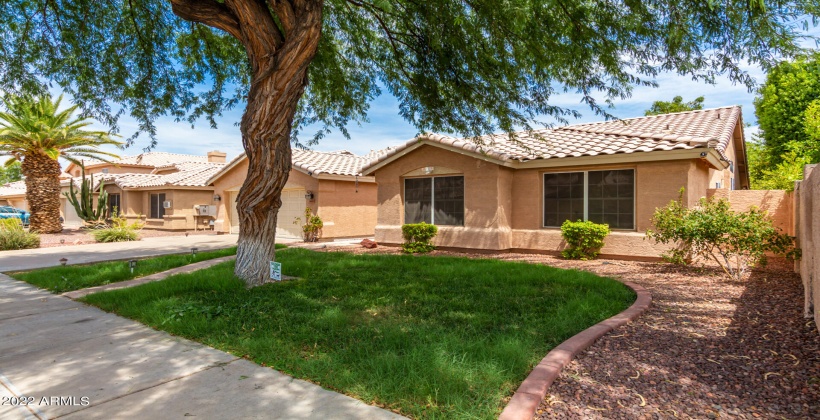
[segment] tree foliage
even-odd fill
[[[0,185],[21,180],[22,179],[22,175],[20,162],[16,161],[12,161],[5,165],[0,165]]]
[[[820,162],[820,53],[816,52],[799,57],[794,61],[782,61],[770,71],[755,100],[755,111],[760,127],[758,144],[751,146],[750,151],[757,155],[750,161],[750,173],[752,180],[752,187],[758,189],[793,189],[794,180],[801,179],[804,164]]]
[[[714,261],[722,268],[727,276],[734,280],[741,280],[752,267],[765,262],[765,253],[770,252],[792,258],[799,258],[799,249],[795,249],[793,238],[784,234],[774,227],[772,221],[766,212],[754,207],[745,212],[732,212],[728,201],[702,198],[695,208],[685,208],[682,200],[684,192],[681,188],[681,199],[671,201],[666,207],[657,209],[652,218],[653,229],[647,230],[646,235],[657,243],[670,244],[676,246],[662,255],[666,261],[676,263],[686,263],[693,258],[701,258]]]
[[[576,112],[550,103],[554,95],[563,91],[578,92],[595,112],[607,116],[606,102],[628,96],[634,85],[653,85],[652,77],[667,69],[701,80],[712,80],[716,74],[728,74],[732,80],[752,86],[753,80],[738,64],[745,60],[768,68],[776,57],[795,55],[795,24],[819,13],[814,1],[732,3],[663,0],[612,2],[522,1],[502,2],[491,0],[470,1],[440,0],[434,2],[327,0],[323,2],[322,38],[310,68],[308,85],[295,118],[295,133],[310,123],[322,124],[317,139],[333,127],[343,129],[348,122],[365,119],[369,101],[385,88],[399,99],[401,115],[423,131],[443,131],[474,135],[531,125],[540,116],[573,117]],[[223,11],[254,2],[246,0],[205,1],[163,0],[124,1],[69,0],[5,0],[0,7],[0,91],[43,92],[51,81],[71,95],[89,115],[114,128],[124,112],[132,115],[146,134],[156,135],[155,119],[166,114],[191,123],[201,117],[213,124],[224,110],[241,105],[249,90],[252,70],[240,39],[228,32],[177,18],[171,4]],[[268,2],[280,36],[288,36],[281,13],[302,1]]]
[[[806,146],[811,139],[806,131],[805,119],[806,111],[813,102],[820,99],[820,51],[806,55],[800,56],[795,61],[783,61],[769,71],[765,82],[760,88],[754,103],[755,111],[760,127],[760,134],[767,148],[771,151],[772,163],[777,164],[788,148],[788,143],[793,142]]]
[[[645,116],[657,115],[703,109],[704,97],[702,96],[696,98],[692,101],[684,103],[682,96],[675,96],[672,101],[654,101],[650,109],[645,111]]]
[[[8,91],[43,91],[51,81],[72,95],[85,111],[113,128],[124,111],[140,121],[140,130],[155,138],[154,120],[165,113],[190,123],[201,117],[213,123],[222,111],[246,102],[240,128],[249,170],[237,197],[240,226],[235,274],[253,286],[267,281],[267,263],[275,257],[274,234],[283,190],[291,167],[291,142],[312,144],[334,127],[344,132],[348,122],[365,120],[369,102],[385,88],[398,99],[400,115],[422,131],[437,131],[471,136],[530,127],[546,116],[563,122],[579,113],[555,104],[554,96],[562,91],[578,92],[593,111],[608,117],[607,104],[628,97],[635,86],[654,85],[654,77],[666,70],[707,82],[722,74],[751,88],[755,82],[740,66],[743,61],[769,68],[778,57],[798,54],[796,23],[815,24],[820,8],[815,0],[732,2],[677,0],[571,2],[566,0],[438,0],[421,2],[409,0],[6,0],[0,3],[0,89]],[[299,132],[312,123],[321,127],[312,137],[302,137]]]

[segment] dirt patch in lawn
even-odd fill
[[[784,260],[773,260],[767,267],[755,270],[745,282],[728,282],[717,267],[679,267],[667,264],[608,260],[567,261],[553,256],[509,253],[468,255],[477,258],[488,258],[546,264],[555,267],[581,269],[634,282],[648,289],[654,298],[651,308],[636,321],[609,333],[580,355],[564,369],[538,410],[538,418],[616,418],[620,419],[661,418],[820,418],[820,337],[814,322],[802,316],[803,292],[800,277],[791,271],[792,264]],[[343,251],[395,253],[398,249],[381,247],[373,250],[350,246]],[[434,254],[456,254],[436,250]]]

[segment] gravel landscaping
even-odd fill
[[[576,358],[564,369],[539,408],[537,418],[613,418],[622,419],[687,418],[820,418],[820,336],[814,322],[802,316],[803,292],[800,277],[791,271],[791,264],[783,260],[771,261],[768,267],[756,270],[745,282],[728,282],[717,267],[679,267],[667,264],[610,260],[568,261],[553,256],[524,254],[478,254],[471,257],[533,262],[563,268],[575,268],[634,282],[648,289],[654,298],[651,308],[636,321],[605,336]],[[400,252],[395,248],[381,247],[373,250],[351,247],[343,250],[355,252]],[[456,253],[436,251],[440,255]]]
[[[88,231],[77,228],[64,228],[62,232],[57,234],[40,234],[41,243],[40,248],[97,243],[93,237]],[[187,232],[173,231],[167,231],[148,229],[144,229],[139,232],[141,238],[155,237],[174,236],[199,235],[215,235],[215,231],[191,231]]]

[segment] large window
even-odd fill
[[[614,229],[634,229],[634,170],[613,170],[559,173],[544,173],[544,227],[558,227],[566,220],[590,220],[597,223],[605,223]]]
[[[441,177],[415,178],[405,178],[405,223],[417,223],[424,222],[439,225],[457,225],[462,226],[464,222],[464,176],[443,176]]]
[[[164,217],[165,213],[164,203],[165,199],[165,193],[161,193],[159,194],[150,194],[150,218],[155,219],[159,219]]]

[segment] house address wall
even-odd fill
[[[464,154],[453,152],[430,146],[422,146],[376,171],[379,207],[376,241],[385,244],[402,243],[401,228],[403,221],[403,182],[405,175],[423,168],[435,168],[465,175],[465,226],[439,226],[439,232],[434,241],[437,246],[483,250],[519,250],[556,253],[565,247],[559,228],[542,228],[542,173],[549,172],[612,169],[636,169],[636,231],[614,231],[607,239],[602,252],[603,256],[655,259],[667,248],[645,239],[645,231],[650,225],[650,219],[655,209],[677,199],[681,186],[686,188],[684,204],[693,204],[706,193],[710,168],[696,160],[683,160],[656,162],[642,162],[630,164],[564,167],[551,170],[542,169],[514,170]]]

